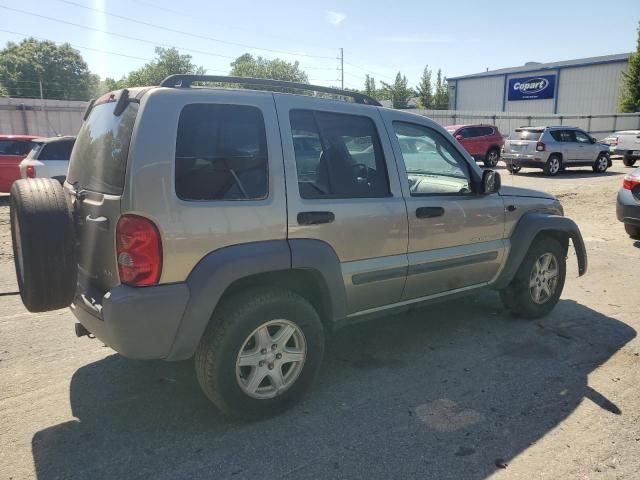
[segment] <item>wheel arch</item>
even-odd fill
[[[178,329],[167,360],[179,360],[190,358],[194,353],[220,301],[248,288],[267,285],[289,288],[304,297],[316,308],[324,323],[331,325],[333,321],[343,317],[346,311],[346,298],[339,260],[332,248],[323,241],[302,239],[289,241],[282,239],[229,246],[209,253],[194,267],[186,282],[189,289],[189,300]]]
[[[581,233],[574,221],[568,218],[543,212],[533,212],[524,215],[518,223],[510,239],[511,244],[509,254],[504,268],[493,286],[497,289],[503,289],[507,287],[515,275],[531,245],[542,236],[549,236],[558,240],[567,253],[570,238],[575,248],[578,264],[579,277],[587,272],[587,253]]]

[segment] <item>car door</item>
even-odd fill
[[[555,151],[557,150],[563,155],[563,164],[572,164],[578,162],[581,154],[579,146],[576,139],[574,130],[556,130],[551,132],[551,135],[558,141],[557,148],[552,149]]]
[[[499,194],[483,195],[476,192],[482,171],[453,144],[439,126],[429,120],[385,109],[382,113],[391,136],[408,213],[409,227],[408,259],[409,267],[403,300],[437,296],[464,290],[487,284],[497,276],[505,254],[504,227],[505,215],[503,199]],[[399,147],[398,138],[413,138],[419,146],[413,153],[403,152]]]
[[[595,161],[600,151],[600,147],[592,141],[591,137],[583,131],[579,130],[575,130],[575,137],[577,146],[576,161],[583,163],[591,163]]]
[[[311,239],[323,241],[334,250],[339,261],[347,298],[347,314],[354,314],[400,301],[405,281],[408,262],[406,253],[408,234],[407,215],[392,148],[376,107],[297,96],[275,94],[285,161],[289,239]],[[302,139],[309,148],[303,148]]]
[[[481,141],[479,135],[479,129],[475,127],[466,127],[461,130],[461,134],[463,138],[463,142],[461,142],[467,152],[474,156],[480,156],[480,145]]]

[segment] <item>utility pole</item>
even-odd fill
[[[344,51],[342,47],[340,49],[340,60],[341,80],[341,88],[344,89]]]

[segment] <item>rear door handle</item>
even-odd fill
[[[297,220],[299,225],[315,225],[322,224],[331,223],[335,220],[335,216],[333,212],[325,211],[319,211],[315,212],[301,212],[297,214]]]
[[[444,207],[420,207],[416,209],[416,218],[432,218],[442,216],[444,215]]]

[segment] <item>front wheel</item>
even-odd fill
[[[245,419],[255,419],[279,413],[301,397],[311,384],[320,366],[324,350],[324,336],[322,324],[316,311],[306,299],[288,290],[269,288],[257,288],[236,296],[224,302],[216,311],[196,351],[195,364],[197,378],[204,393],[224,414]]]
[[[623,158],[623,164],[630,167],[635,165],[636,161],[636,159],[630,157],[625,155]]]
[[[497,166],[500,156],[500,151],[496,148],[491,148],[487,153],[485,157],[484,162],[485,167],[491,168],[495,168]]]
[[[609,165],[609,160],[608,156],[604,153],[601,153],[596,160],[592,167],[593,171],[596,173],[605,173]]]
[[[555,307],[563,290],[566,274],[566,252],[562,245],[555,239],[547,236],[543,236],[535,239],[520,266],[514,278],[509,286],[500,292],[503,303],[513,313],[529,319],[539,318],[547,314]]]

